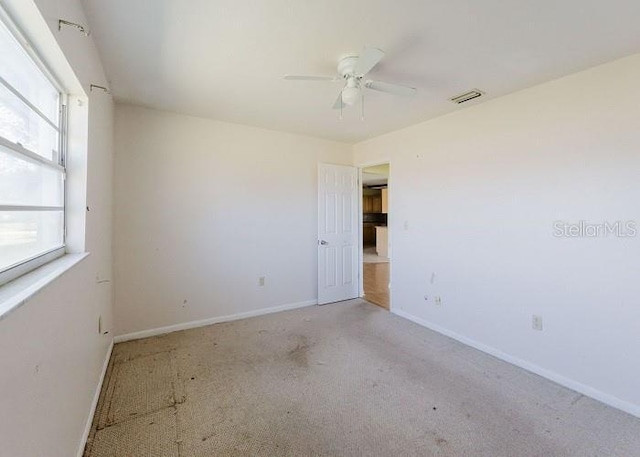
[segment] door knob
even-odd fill
[[[326,245],[330,244],[328,242],[324,240],[320,240],[319,244],[322,245]]]

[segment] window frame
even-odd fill
[[[5,284],[62,256],[67,252],[66,246],[67,232],[67,172],[66,165],[67,157],[68,131],[67,127],[68,119],[67,115],[68,95],[59,81],[53,74],[28,39],[0,4],[0,22],[20,45],[22,49],[58,93],[58,126],[53,122],[38,108],[0,75],[0,84],[12,93],[33,112],[43,119],[58,132],[58,153],[57,162],[48,159],[24,147],[19,143],[15,143],[5,138],[0,136],[0,145],[9,153],[20,159],[35,163],[39,166],[52,168],[62,173],[63,183],[62,189],[63,195],[62,206],[0,205],[0,211],[62,211],[62,245],[21,260],[0,270],[0,287]]]

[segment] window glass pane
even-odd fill
[[[0,214],[0,271],[4,270],[13,265],[63,245],[63,211],[58,211],[27,212],[23,211],[12,212],[3,210]]]
[[[59,93],[54,86],[38,67],[32,59],[9,31],[4,24],[0,22],[0,53],[2,60],[0,67],[0,75],[13,87],[49,118],[54,124],[58,124],[59,102]]]
[[[52,168],[19,158],[16,154],[8,151],[0,146],[0,205],[64,206],[64,189],[63,172]]]
[[[0,146],[0,235],[0,272],[37,256],[64,246],[64,210],[39,210],[34,207],[62,207],[64,203],[64,170],[29,158],[33,154],[24,154],[12,145]],[[56,164],[61,163],[59,140],[60,135],[56,126],[60,126],[60,94],[55,85],[27,51],[14,36],[6,25],[0,21],[0,137],[12,143],[20,144],[24,148]],[[18,210],[15,206],[28,207],[29,211]]]
[[[10,91],[0,84],[0,135],[12,142],[19,143],[25,148],[57,163],[59,146],[58,139],[58,132],[41,117],[32,110]]]

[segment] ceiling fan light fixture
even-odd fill
[[[283,79],[291,80],[312,81],[342,81],[346,83],[339,93],[332,107],[335,110],[340,110],[340,116],[341,120],[343,107],[354,106],[360,99],[361,113],[361,118],[364,119],[365,89],[401,96],[415,96],[417,88],[379,81],[368,80],[366,76],[379,62],[384,57],[384,52],[378,48],[365,47],[359,56],[348,56],[341,59],[338,63],[338,76],[306,75],[286,74]]]
[[[342,91],[342,100],[345,105],[351,106],[355,104],[358,99],[360,95],[360,88],[357,80],[350,76],[347,80],[346,85]]]
[[[342,91],[342,100],[345,105],[352,106],[358,99],[360,95],[360,90],[356,87],[345,87]]]

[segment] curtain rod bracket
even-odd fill
[[[69,26],[74,28],[78,30],[88,37],[88,35],[89,37],[91,32],[84,26],[83,25],[68,21],[67,20],[59,19],[58,23],[59,23],[58,29],[61,30],[63,26]]]
[[[110,90],[106,87],[98,85],[92,84],[90,86],[90,92],[93,92],[94,89],[99,89],[103,91],[104,93],[109,94],[110,94]]]

